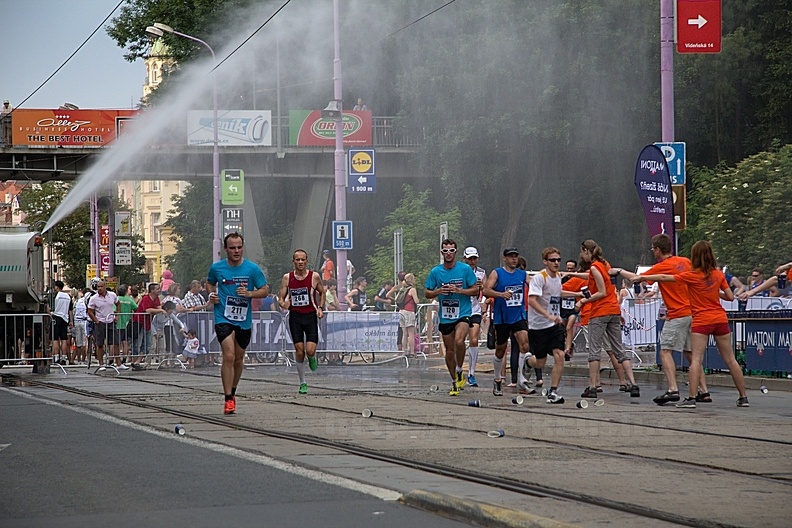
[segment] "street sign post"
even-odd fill
[[[243,209],[239,208],[223,208],[222,215],[223,225],[222,223],[223,240],[228,234],[236,232],[243,235]]]
[[[237,169],[227,169],[222,171],[221,177],[222,185],[222,194],[221,199],[222,205],[244,205],[244,171]]]
[[[673,202],[675,227],[676,231],[681,231],[686,229],[686,189],[685,185],[672,185]]]
[[[721,34],[722,30],[721,11],[721,0],[677,0],[677,53],[721,53]]]
[[[333,250],[353,250],[353,230],[352,221],[333,221]]]
[[[657,142],[655,144],[662,151],[665,157],[672,185],[684,185],[686,181],[685,165],[686,161],[686,143],[682,142],[671,142],[667,143]]]
[[[376,192],[375,149],[349,149],[348,156],[348,193],[371,193]]]

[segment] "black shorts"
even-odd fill
[[[124,342],[131,342],[132,338],[130,329],[129,325],[124,328],[116,328],[116,335],[115,337],[117,345]]]
[[[99,323],[94,325],[94,330],[93,335],[97,346],[111,345],[116,344],[114,323]]]
[[[448,335],[454,333],[456,326],[461,323],[465,323],[468,327],[472,326],[470,319],[470,317],[463,317],[453,322],[447,323],[442,323],[438,325],[439,330],[442,335]]]
[[[319,339],[318,328],[318,318],[316,312],[310,313],[299,313],[291,311],[288,318],[288,324],[293,343],[304,343],[302,342],[318,343]]]
[[[221,343],[233,333],[235,337],[236,343],[245,350],[250,343],[252,333],[252,329],[243,329],[239,326],[228,323],[220,323],[215,325],[215,332],[217,337],[218,343]]]
[[[481,325],[482,318],[482,314],[475,314],[470,316],[470,324],[471,326],[476,325]]]
[[[54,321],[53,334],[52,340],[69,340],[69,327],[68,323],[61,318],[57,316],[53,317]]]
[[[560,325],[555,325],[548,328],[536,330],[529,330],[529,339],[531,352],[539,359],[552,355],[555,349],[564,351],[566,334],[564,327]]]
[[[521,331],[527,331],[528,329],[527,320],[522,320],[517,322],[508,324],[495,324],[496,340],[496,345],[504,345],[509,339],[511,334]]]

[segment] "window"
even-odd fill
[[[161,188],[161,186],[160,188],[161,182],[156,180],[154,181],[150,181],[150,192],[159,192]]]
[[[159,228],[160,222],[160,213],[151,213],[150,218],[151,242],[158,243],[161,241]]]

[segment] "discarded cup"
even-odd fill
[[[544,397],[546,397],[548,393],[548,389],[544,388],[541,391],[541,395]]]
[[[180,436],[184,436],[186,433],[185,428],[180,424],[179,424],[175,426],[175,428],[174,432]]]
[[[491,438],[498,438],[506,436],[504,430],[500,429],[496,430],[490,431],[486,434]]]
[[[605,404],[605,400],[603,399],[597,399],[594,403],[595,406],[599,407],[604,405]]]
[[[430,391],[432,392],[436,392],[439,391],[439,386],[437,385],[433,385],[430,387]]]
[[[524,399],[523,397],[519,395],[513,398],[512,399],[512,403],[517,405],[521,405],[524,401]]]
[[[481,407],[481,401],[479,400],[472,400],[468,402],[468,406],[475,407]]]
[[[758,389],[764,394],[767,394],[769,391],[767,387],[766,386],[762,386]]]
[[[587,400],[581,400],[576,403],[576,407],[580,409],[584,409],[588,408],[589,405]]]
[[[361,414],[365,418],[370,418],[373,414],[373,412],[369,409],[364,409]]]

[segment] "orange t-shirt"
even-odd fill
[[[691,270],[675,275],[675,280],[687,285],[694,326],[699,326],[728,323],[727,313],[720,303],[719,291],[730,289],[723,273],[718,270],[712,270],[707,278],[701,270]]]
[[[326,260],[322,270],[322,277],[324,281],[330,280],[334,275],[335,270],[335,266],[332,260]]]
[[[667,319],[675,319],[692,315],[688,293],[688,286],[680,282],[660,282],[659,287],[664,303],[667,309]],[[656,264],[643,274],[648,275],[663,274],[674,275],[691,270],[691,264],[688,258],[676,256],[672,256]]]
[[[610,268],[609,262],[593,261],[589,273],[588,287],[592,295],[598,292],[593,274],[593,269],[596,268],[600,273],[605,284],[605,297],[592,303],[586,302],[584,306],[591,304],[592,307],[589,316],[591,318],[614,315],[621,316],[621,311],[616,293],[615,285],[612,284],[608,271]]]

